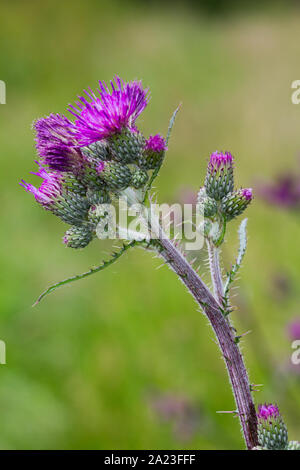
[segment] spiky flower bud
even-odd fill
[[[222,199],[221,204],[221,209],[222,213],[226,216],[227,221],[228,221],[240,215],[247,207],[251,202],[253,198],[252,188],[248,188],[246,189],[241,189],[230,193]]]
[[[104,189],[98,190],[96,191],[89,187],[86,193],[86,196],[88,200],[91,205],[100,204],[109,204],[111,201],[111,199],[108,192]]]
[[[288,443],[287,450],[300,450],[300,442],[296,441],[291,441]]]
[[[286,426],[280,414],[279,410],[277,406],[272,404],[266,404],[258,406],[258,439],[260,446],[261,446],[270,450],[275,450],[286,449],[288,444],[288,434]]]
[[[107,185],[109,189],[114,190],[122,190],[127,188],[131,183],[132,178],[132,174],[130,168],[122,163],[113,161],[106,162],[101,162],[101,169],[99,165],[99,175]]]
[[[110,155],[108,144],[104,141],[96,141],[91,144],[80,149],[82,153],[85,157],[90,158],[97,160],[101,160],[103,161],[112,159],[111,158],[111,153]]]
[[[204,211],[202,212],[204,216],[205,217],[213,217],[217,212],[218,207],[217,202],[206,194],[206,192],[205,187],[201,187],[199,191],[197,197],[197,206],[199,210]]]
[[[64,182],[64,186],[67,190],[79,195],[83,197],[86,195],[87,187],[74,176],[73,174],[69,173],[65,173],[63,178]]]
[[[206,177],[205,182],[205,187],[207,195],[218,201],[222,199],[226,195],[234,190],[233,163],[233,159],[232,155],[228,152],[223,153],[215,151],[217,152],[212,153],[208,164]]]
[[[90,207],[88,215],[88,220],[91,225],[95,228],[101,219],[101,218],[106,217],[99,210],[99,206],[96,204]]]
[[[64,244],[69,247],[76,249],[83,248],[87,246],[93,238],[94,234],[92,228],[87,224],[79,227],[75,226],[70,227],[65,233],[63,240]]]
[[[119,161],[123,163],[133,163],[138,161],[141,156],[143,150],[145,145],[145,139],[141,133],[133,129],[126,128],[120,133],[115,134],[108,139],[109,146],[112,156],[114,160]]]
[[[136,189],[138,189],[144,186],[148,180],[149,176],[148,176],[147,172],[139,168],[137,168],[133,173],[132,177],[131,186],[132,186]]]
[[[153,135],[155,136],[150,135],[150,136],[146,141],[144,151],[139,161],[139,165],[143,168],[147,170],[155,169],[161,162],[163,158],[164,154],[167,149],[166,140],[159,134]]]
[[[63,191],[61,197],[52,208],[52,212],[59,217],[66,223],[74,225],[80,225],[86,220],[88,211],[90,205],[87,199],[75,193],[68,191],[67,192]]]

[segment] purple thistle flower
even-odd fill
[[[159,134],[157,134],[153,136],[151,134],[149,137],[146,141],[145,148],[145,150],[147,150],[159,153],[167,150],[167,147],[165,139]]]
[[[100,87],[98,90],[99,97],[90,89],[84,92],[90,101],[83,96],[79,97],[79,101],[75,103],[79,109],[71,105],[69,106],[69,110],[77,119],[75,122],[77,138],[80,146],[85,146],[97,141],[110,137],[117,133],[121,133],[124,128],[128,128],[136,132],[135,123],[137,118],[147,105],[148,101],[148,89],[143,89],[140,81],[135,81],[126,83],[117,76],[110,83],[112,90],[110,91],[105,82],[99,81]]]
[[[251,201],[253,199],[253,195],[252,188],[246,188],[242,190],[242,195],[247,201]]]
[[[269,404],[262,404],[258,406],[258,412],[257,416],[259,421],[262,420],[262,421],[269,420],[280,417],[279,409],[278,409],[277,405]]]
[[[208,166],[208,170],[212,173],[227,168],[232,167],[233,161],[233,157],[230,152],[224,152],[226,153],[216,151],[215,152],[211,154]]]
[[[265,449],[270,450],[282,450],[287,448],[288,442],[288,433],[287,428],[278,409],[277,405],[273,404],[265,404],[258,405],[258,411],[257,415],[258,421],[258,441],[260,446]]]
[[[23,179],[20,184],[26,191],[31,192],[34,196],[37,202],[46,208],[50,208],[50,206],[54,204],[56,200],[61,194],[61,190],[62,188],[61,183],[62,177],[57,173],[49,173],[39,164],[39,171],[30,173],[42,178],[43,180],[39,188],[37,188],[29,183],[26,183]]]
[[[36,132],[36,146],[42,162],[43,164],[48,166],[50,169],[58,171],[75,171],[81,167],[83,158],[76,139],[76,129],[73,123],[64,116],[57,114],[51,114],[50,116],[37,120],[34,125]]]

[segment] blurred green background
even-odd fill
[[[65,248],[61,242],[65,224],[38,207],[33,198],[17,185],[21,178],[28,180],[36,159],[31,122],[52,112],[63,112],[88,85],[96,89],[98,79],[108,80],[116,73],[127,80],[139,78],[151,89],[151,102],[138,123],[145,134],[167,131],[169,117],[179,102],[183,104],[175,126],[166,161],[157,183],[160,202],[176,201],[181,187],[196,190],[202,182],[209,153],[217,149],[230,150],[236,157],[236,179],[239,185],[254,186],[258,180],[272,180],[276,174],[288,168],[298,168],[300,107],[291,103],[291,82],[300,78],[299,55],[300,12],[293,2],[262,2],[240,9],[232,2],[203,2],[65,1],[13,1],[0,2],[0,77],[7,85],[7,104],[0,106],[1,173],[0,337],[7,345],[7,365],[0,365],[0,449],[220,449],[243,448],[238,420],[230,414],[220,414],[215,411],[234,409],[233,399],[222,361],[207,320],[199,313],[193,300],[169,268],[155,269],[162,264],[148,253],[138,250],[130,252],[109,270],[57,291],[35,308],[30,307],[37,297],[50,283],[83,271],[106,257],[110,246],[97,240],[82,252]],[[268,206],[257,198],[248,211],[249,245],[234,303],[239,307],[233,315],[239,333],[252,330],[241,343],[253,383],[264,384],[255,395],[256,402],[278,402],[289,428],[290,439],[300,439],[300,366],[290,368],[291,342],[286,331],[287,322],[299,315],[300,252],[298,242],[300,235],[299,215]],[[224,264],[228,267],[237,253],[237,225],[234,221],[230,227],[224,251]]]

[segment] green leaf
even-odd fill
[[[111,258],[106,261],[103,261],[101,265],[96,267],[91,268],[90,270],[84,273],[70,277],[54,284],[46,289],[38,298],[36,302],[35,302],[33,306],[37,305],[44,297],[53,292],[58,288],[75,281],[83,279],[91,275],[103,270],[111,265],[115,262],[130,248],[135,246],[140,242],[134,240],[127,244],[123,244],[122,248],[119,251],[112,253]]]
[[[146,189],[144,199],[144,203],[146,200],[146,198],[151,188],[153,183],[159,172],[163,162],[165,154],[164,154],[162,160],[161,158],[160,164],[156,167],[151,176]],[[166,144],[168,144],[170,137],[174,124],[176,116],[182,104],[178,104],[180,105],[175,109],[169,122],[169,125],[166,138]]]

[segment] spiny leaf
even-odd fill
[[[158,166],[157,166],[153,172],[147,185],[147,190],[146,188],[144,200],[145,202],[148,193],[151,188],[153,183],[159,172],[162,165],[164,158],[164,154]],[[175,120],[177,114],[182,104],[178,104],[180,105],[174,111],[170,120],[166,138],[166,144],[168,144],[169,140],[172,130]]]
[[[166,139],[166,144],[168,144],[170,136],[172,131],[176,116],[181,106],[181,102],[178,107],[175,110],[170,120],[168,129]]]
[[[84,273],[70,277],[54,284],[46,289],[38,298],[36,302],[35,302],[33,306],[37,305],[43,298],[58,288],[75,281],[83,279],[91,275],[103,270],[111,265],[115,262],[130,248],[135,246],[140,242],[134,240],[127,244],[124,244],[119,251],[112,253],[111,258],[105,261],[103,261],[101,265],[96,267],[91,268],[90,270]]]
[[[230,287],[234,280],[243,260],[246,251],[247,245],[247,234],[246,230],[247,222],[247,218],[245,218],[241,223],[238,231],[239,237],[239,243],[240,241],[238,255],[236,261],[228,275],[225,285],[224,294],[225,301],[227,302]]]

